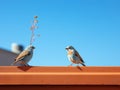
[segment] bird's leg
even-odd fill
[[[73,64],[72,62],[70,66],[74,65]]]
[[[30,66],[30,65],[26,63],[26,66]]]
[[[30,65],[26,63],[23,61],[25,66],[30,66]]]
[[[21,61],[21,65],[22,64],[25,66],[27,66],[25,62],[23,61]]]
[[[72,63],[68,66],[72,66],[74,64]]]
[[[14,62],[10,65],[12,66],[17,62]]]

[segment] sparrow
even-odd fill
[[[78,64],[79,65],[80,64],[84,66],[87,66],[83,63],[85,63],[80,55],[77,51],[73,46],[68,46],[65,48],[67,51],[67,56],[70,61],[71,62],[73,63],[69,66],[72,66],[74,64]]]
[[[28,62],[30,61],[33,55],[33,49],[35,49],[35,47],[31,45],[29,45],[26,49],[21,52],[15,59],[15,61],[10,65],[13,65],[17,63],[17,62],[21,62],[21,64],[25,66],[29,66]]]

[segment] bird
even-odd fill
[[[70,62],[71,62],[73,63],[69,65],[72,66],[74,64],[79,64],[77,65],[81,64],[83,66],[87,66],[83,63],[86,63],[84,61],[76,49],[72,46],[68,46],[65,48],[67,51],[67,56]]]
[[[29,66],[28,62],[30,61],[33,55],[33,50],[36,48],[34,46],[30,45],[26,47],[26,49],[21,52],[15,59],[15,61],[10,65],[13,65],[17,63],[17,62],[21,62],[21,64],[25,66]]]

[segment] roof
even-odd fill
[[[0,68],[0,84],[15,85],[49,85],[120,85],[120,68],[119,66],[115,67],[109,67],[111,66],[105,67],[106,66],[102,67],[94,66],[95,67],[90,66],[84,67],[78,67],[58,66],[54,67],[46,66],[37,66],[31,67],[33,66],[27,67],[28,66],[24,67],[13,66],[5,67],[7,66],[3,66],[1,67]]]
[[[18,55],[10,51],[0,48],[0,66],[9,66],[14,60],[14,58]]]

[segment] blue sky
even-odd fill
[[[35,34],[40,34],[41,36],[35,38],[35,42],[33,44],[36,48],[34,52],[34,55],[32,59],[29,63],[30,65],[37,66],[67,66],[71,64],[67,58],[66,53],[65,47],[69,45],[71,45],[75,47],[78,51],[84,60],[86,65],[89,66],[119,66],[120,64],[120,0],[0,0],[0,48],[5,48],[3,49],[11,50],[11,43],[16,43],[24,45],[25,47],[30,44],[29,43],[31,34],[30,28],[32,20],[35,15],[38,15],[39,19],[38,17],[39,22],[38,24],[39,28],[35,30]]]

